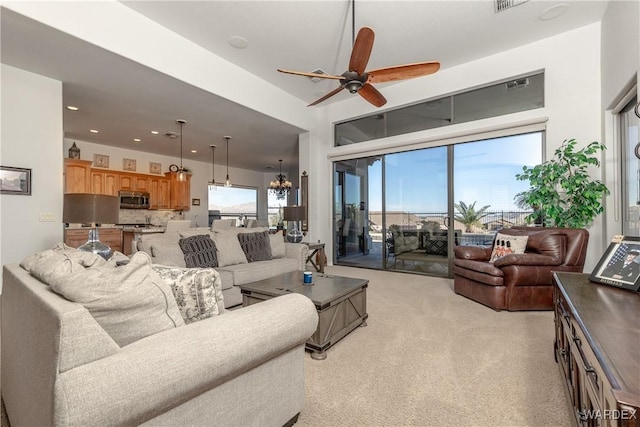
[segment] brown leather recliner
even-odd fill
[[[455,246],[454,275],[454,291],[459,294],[499,311],[505,309],[510,311],[525,310],[553,310],[553,296],[552,271],[583,272],[589,235],[587,229],[514,227],[499,231],[502,234],[516,236],[529,235],[524,254],[512,254],[504,256],[493,263],[489,263],[492,247],[482,246]]]

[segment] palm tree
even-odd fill
[[[486,211],[491,205],[486,205],[476,211],[475,207],[476,201],[469,205],[466,205],[462,200],[460,202],[454,205],[456,209],[459,213],[454,215],[455,220],[465,225],[465,232],[473,232],[472,227],[476,226],[480,227],[484,226],[483,225],[480,220],[485,217],[489,215]]]

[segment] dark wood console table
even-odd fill
[[[577,423],[581,426],[640,426],[640,294],[613,287],[590,282],[586,273],[554,273],[555,335],[554,349],[556,361],[561,364],[571,403],[574,409]]]

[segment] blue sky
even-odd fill
[[[523,165],[531,166],[541,162],[542,146],[542,133],[530,134],[459,144],[454,147],[454,202],[463,201],[468,204],[475,202],[477,208],[490,204],[490,210],[510,210],[517,209],[512,200],[515,194],[528,188],[527,181],[516,181],[515,175],[521,172]],[[387,200],[386,207],[388,211],[435,212],[446,212],[447,198],[447,146],[386,155],[386,194]],[[381,162],[377,161],[369,169],[370,187],[369,208],[372,212],[382,210]]]

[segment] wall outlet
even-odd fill
[[[51,212],[41,212],[39,215],[39,221],[42,222],[55,222],[55,214]]]

